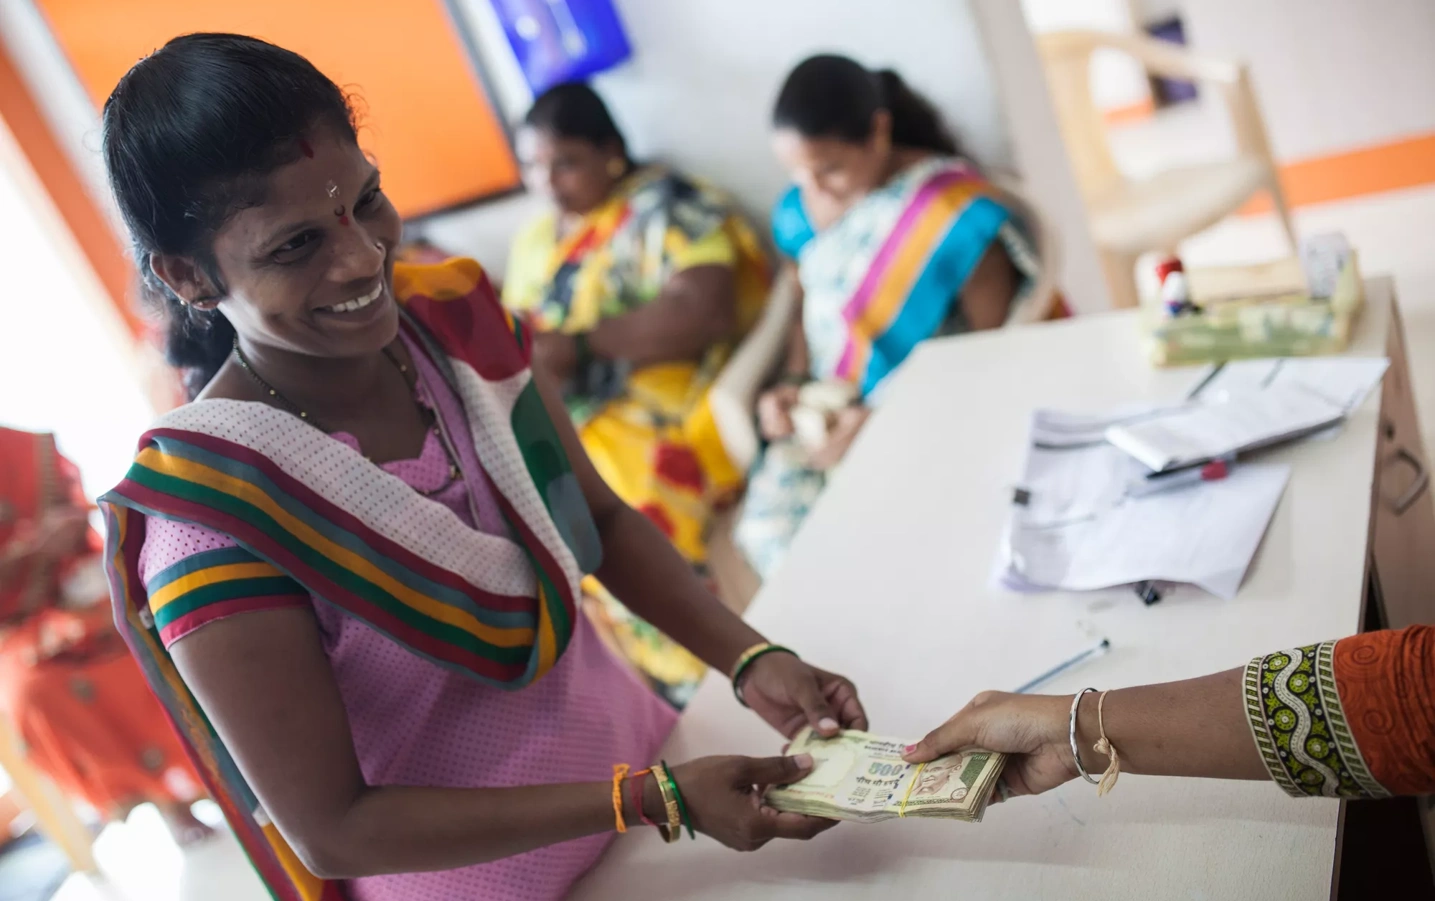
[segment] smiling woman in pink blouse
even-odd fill
[[[676,714],[607,652],[574,604],[587,573],[710,665],[732,675],[740,699],[786,736],[808,723],[825,732],[866,723],[852,684],[768,643],[710,595],[649,520],[619,501],[593,470],[554,391],[530,372],[531,335],[502,310],[477,263],[394,264],[402,226],[357,138],[343,92],[300,56],[249,37],[200,34],[178,38],[132,68],[105,105],[103,152],[143,272],[168,318],[170,360],[185,370],[196,401],[163,417],[144,437],[128,477],[103,500],[110,524],[108,560],[120,627],[270,891],[279,899],[558,898],[593,864],[614,833],[651,821],[671,840],[697,829],[736,849],[754,849],[773,837],[810,838],[831,823],[761,807],[760,787],[802,777],[811,761],[712,757],[668,767],[654,760]]]

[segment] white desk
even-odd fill
[[[1154,371],[1141,357],[1133,315],[1113,314],[933,343],[914,356],[803,530],[787,563],[748,612],[756,629],[856,681],[876,732],[917,738],[985,688],[1011,689],[1060,660],[1070,625],[1085,619],[1111,639],[1114,651],[1046,685],[1050,693],[1178,679],[1238,666],[1257,653],[1354,633],[1359,626],[1366,567],[1380,400],[1369,399],[1334,441],[1307,443],[1274,455],[1294,464],[1293,476],[1243,590],[1229,603],[1186,589],[1148,609],[1128,591],[1020,596],[992,589],[989,578],[1033,407],[1097,410],[1125,402],[1178,398],[1193,382],[1192,370]],[[809,843],[773,843],[757,854],[740,856],[707,839],[666,847],[654,834],[621,839],[572,896],[579,899],[765,898],[804,899],[1149,899],[1325,898],[1330,890],[1340,808],[1336,801],[1290,799],[1272,784],[1126,777],[1105,800],[1083,782],[992,808],[981,825],[920,821],[841,826]],[[781,742],[762,722],[737,705],[724,678],[707,679],[664,752],[670,762],[716,753],[776,754]],[[1351,354],[1383,355],[1393,302],[1388,280],[1369,283],[1368,304]]]

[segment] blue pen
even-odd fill
[[[1109,639],[1103,638],[1098,643],[1056,666],[1017,688],[1014,693],[1023,694],[1028,693],[1034,688],[1046,682],[1065,671],[1096,655],[1109,651],[1111,645]]]

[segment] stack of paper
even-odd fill
[[[1202,403],[1224,403],[1240,395],[1273,387],[1299,386],[1339,406],[1348,414],[1354,411],[1380,383],[1389,365],[1388,358],[1323,357],[1319,358],[1278,358],[1234,361],[1207,368],[1190,397]]]
[[[1119,425],[1131,426],[1169,413],[1169,409],[1145,409],[1095,417],[1044,410],[1035,413],[1021,492],[1025,504],[1014,504],[997,570],[1000,585],[1018,591],[1093,590],[1146,581],[1189,582],[1223,598],[1234,597],[1275,511],[1291,470],[1287,465],[1255,463],[1236,466],[1226,479],[1138,498],[1128,497],[1128,487],[1150,472],[1144,465],[1104,440],[1106,430]]]
[[[1310,435],[1339,423],[1345,416],[1345,408],[1298,384],[1281,384],[1236,395],[1223,403],[1196,404],[1131,423],[1117,423],[1103,433],[1110,443],[1131,455],[1155,473],[1260,449]]]
[[[1386,358],[1334,358],[1246,360],[1207,368],[1183,402],[1088,415],[1046,410],[1034,414],[1025,468],[999,557],[996,576],[999,585],[1017,591],[1092,590],[1148,581],[1191,583],[1226,599],[1235,595],[1273,515],[1290,474],[1290,466],[1259,462],[1259,455],[1242,456],[1226,478],[1147,495],[1131,488],[1153,472],[1311,434],[1330,435],[1379,385],[1388,365]]]

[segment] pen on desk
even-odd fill
[[[1194,401],[1204,390],[1222,371],[1227,363],[1221,362],[1214,365],[1209,373],[1203,378],[1188,392],[1187,401]]]
[[[1130,484],[1126,491],[1126,496],[1132,498],[1140,498],[1174,489],[1211,481],[1218,481],[1227,477],[1235,462],[1234,456],[1227,456],[1199,465],[1163,473],[1152,473]]]
[[[1014,693],[1023,694],[1028,692],[1058,675],[1092,657],[1109,650],[1111,645],[1109,639],[1103,638],[1098,643],[1056,666],[1017,688]]]

